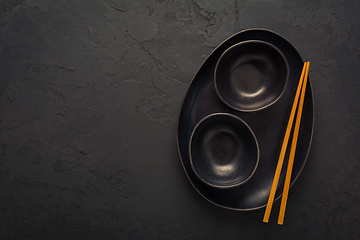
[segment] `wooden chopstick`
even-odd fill
[[[298,103],[301,88],[304,78],[306,66],[307,65],[305,62],[304,64],[301,76],[298,85],[295,97],[293,103],[289,119],[284,138],[277,165],[274,178],[273,181],[264,216],[263,221],[267,223],[269,220],[271,209],[273,204],[276,191],[281,171],[289,139],[292,127],[295,114]]]
[[[278,222],[278,224],[282,225],[284,220],[285,211],[288,195],[289,190],[292,171],[294,160],[297,143],[302,113],[305,94],[307,83],[308,74],[310,62],[307,62],[305,77],[303,84],[302,89],[300,100],[298,108],[293,137],[290,153],[289,158],[284,187],[282,198],[279,215]]]

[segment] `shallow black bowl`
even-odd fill
[[[259,147],[255,135],[248,125],[242,120],[234,115],[223,113],[218,113],[209,115],[199,122],[195,128],[191,137],[189,150],[191,165],[193,170],[200,180],[211,186],[221,188],[234,187],[244,183],[249,180],[256,170],[259,160]]]
[[[289,75],[289,69],[287,61],[283,54],[273,45],[263,41],[255,40],[251,40],[235,44],[224,52],[219,59],[215,68],[215,76],[214,78],[216,91],[222,101],[232,108],[242,111],[256,111],[267,107],[274,103],[280,98],[284,91]]]

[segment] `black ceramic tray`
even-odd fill
[[[184,169],[191,183],[202,196],[211,202],[219,206],[236,210],[253,210],[266,206],[272,183],[283,138],[298,83],[304,63],[300,55],[291,43],[274,32],[262,29],[252,29],[240,32],[232,36],[217,47],[204,62],[196,74],[185,97],[179,118],[178,127],[178,149]],[[242,112],[231,109],[220,100],[216,93],[214,85],[214,70],[218,59],[224,51],[235,44],[248,40],[261,40],[273,44],[285,55],[289,65],[289,80],[283,95],[276,103],[265,109],[254,112]],[[260,158],[257,170],[250,180],[244,184],[233,188],[223,189],[212,187],[199,180],[192,170],[189,157],[189,143],[192,131],[200,120],[211,113],[223,112],[233,114],[241,118],[250,126],[257,138],[260,151]],[[309,151],[312,139],[314,123],[314,103],[311,82],[309,78],[307,86],[296,154],[294,162],[291,184],[297,179],[305,164]],[[281,196],[285,177],[286,164],[285,160],[275,198],[277,199]]]

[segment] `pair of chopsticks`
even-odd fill
[[[298,107],[297,116],[294,129],[292,143],[288,163],[285,180],[284,187],[278,220],[278,224],[282,225],[284,220],[285,211],[288,195],[290,184],[291,177],[295,154],[296,148],[300,125],[306,88],[310,62],[305,62],[303,68],[292,107],[288,123],[286,130],[277,165],[274,178],[263,220],[266,224],[269,220],[271,209],[273,204],[276,191],[287,147],[297,107]],[[299,103],[300,90],[301,92],[300,102]]]

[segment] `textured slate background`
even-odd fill
[[[0,0],[0,239],[360,239],[360,183],[359,116],[360,44],[359,1],[317,0],[292,1],[188,0]],[[275,203],[269,225],[261,222],[265,209],[247,212],[236,212],[220,208],[203,199],[191,186],[181,165],[176,146],[176,127],[182,102],[192,78],[204,60],[218,44],[236,32],[253,27],[267,28],[284,36],[296,47],[304,59],[310,61],[316,113],[314,138],[307,164],[298,180],[291,189],[284,225],[279,227],[276,223],[279,202]]]

